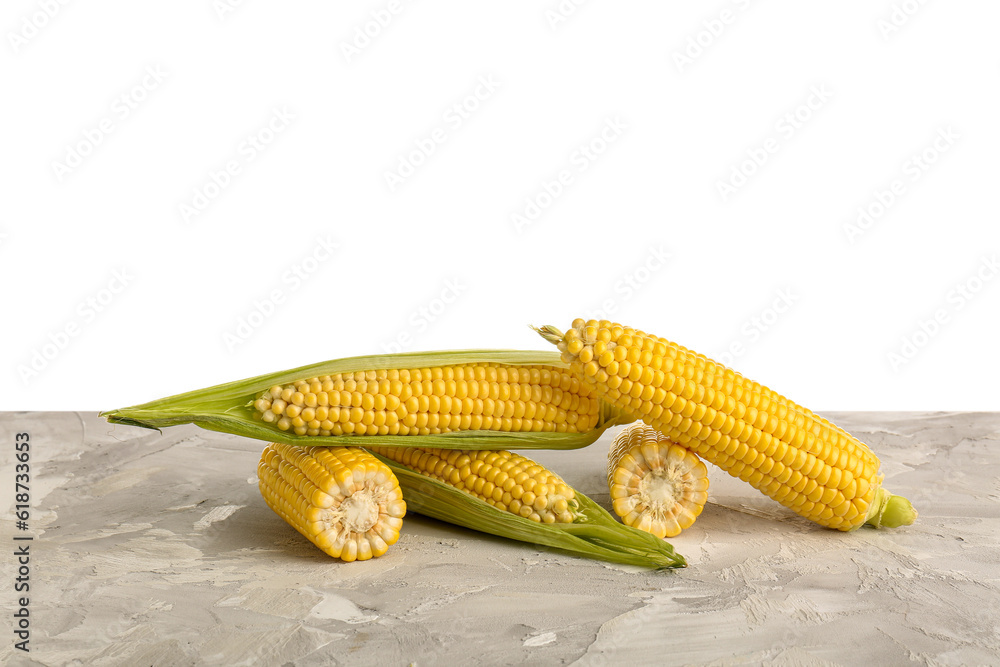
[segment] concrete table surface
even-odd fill
[[[847,534],[816,527],[717,469],[711,471],[710,503],[694,526],[670,541],[690,562],[686,570],[650,571],[593,561],[469,531],[409,513],[400,540],[385,556],[365,562],[341,563],[326,556],[276,516],[259,497],[254,471],[263,443],[185,426],[158,432],[107,424],[92,413],[0,413],[0,465],[6,485],[2,551],[13,554],[14,535],[31,535],[30,654],[15,650],[11,628],[16,566],[13,555],[1,558],[6,622],[0,662],[22,665],[171,665],[698,664],[858,665],[863,664],[1000,665],[1000,413],[830,413],[825,415],[866,442],[881,456],[888,489],[910,498],[921,514],[916,525],[894,530],[863,529]],[[607,508],[604,462],[612,431],[583,451],[528,453]],[[14,434],[27,431],[31,439],[31,529],[14,529]]]

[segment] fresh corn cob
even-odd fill
[[[623,525],[585,495],[567,486],[561,489],[562,479],[540,466],[523,466],[531,462],[515,455],[498,451],[456,452],[456,462],[470,458],[469,472],[463,478],[467,482],[472,478],[473,452],[483,464],[480,472],[490,464],[486,463],[494,454],[493,465],[499,477],[504,463],[519,461],[507,471],[520,466],[523,471],[514,477],[529,475],[520,484],[524,487],[527,479],[542,480],[535,483],[552,487],[561,497],[550,504],[554,522],[548,523],[510,511],[510,504],[504,510],[502,502],[489,503],[475,493],[476,480],[471,493],[466,484],[445,482],[441,479],[450,464],[448,479],[454,479],[453,472],[462,480],[465,466],[457,467],[447,462],[452,453],[441,451],[437,462],[430,469],[431,453],[415,449],[386,447],[379,450],[405,461],[405,453],[410,451],[410,464],[401,463],[380,454],[374,454],[393,470],[405,495],[408,510],[440,520],[498,536],[557,549],[579,556],[650,568],[686,567],[685,559],[675,552],[670,544],[642,531]],[[563,506],[560,501],[565,499],[568,518],[554,508]],[[533,511],[541,517],[540,512],[532,502]]]
[[[327,554],[344,561],[365,560],[383,555],[389,547],[397,541],[406,507],[398,481],[389,467],[362,449],[353,448],[301,447],[272,443],[263,450],[258,467],[259,489],[268,506],[299,532]]]
[[[441,481],[469,494],[497,508],[537,522],[548,523],[571,523],[575,518],[574,511],[577,506],[574,491],[559,477],[531,460],[508,451],[423,449],[417,448],[371,447],[371,451],[417,472]]]
[[[614,511],[628,525],[650,533],[660,538],[675,536],[692,525],[706,503],[709,480],[706,466],[693,452],[673,443],[644,422],[636,422],[623,430],[617,435],[608,456],[608,483]]]
[[[109,422],[154,428],[190,423],[209,429],[268,441],[307,446],[413,446],[413,435],[421,436],[421,447],[452,449],[568,449],[586,446],[597,440],[606,428],[623,418],[617,409],[597,399],[589,385],[572,376],[555,351],[470,350],[432,353],[409,353],[339,359],[203,389],[104,413]]]
[[[472,363],[423,368],[370,370],[313,377],[271,387],[254,401],[254,417],[301,436],[380,435],[424,435],[470,430],[586,433],[596,427],[600,417],[599,403],[590,388],[564,369],[551,366],[515,366],[493,363]]]
[[[892,527],[911,524],[917,516],[909,501],[882,489],[878,458],[865,444],[823,418],[727,368],[670,341],[606,321],[576,319],[565,335],[551,326],[536,330],[548,341],[557,344],[566,363],[578,377],[587,381],[602,398],[642,419],[670,439],[743,480],[795,512],[826,527],[847,531],[865,524]]]

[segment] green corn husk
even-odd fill
[[[419,437],[419,447],[450,449],[572,449],[584,447],[596,441],[607,427],[631,420],[609,404],[602,403],[599,427],[584,433],[472,431],[457,431],[434,435],[300,436],[254,418],[253,401],[263,392],[275,385],[287,384],[301,379],[333,374],[386,369],[423,368],[455,364],[496,363],[511,365],[543,365],[567,368],[556,351],[482,350],[459,350],[440,352],[418,352],[364,356],[332,360],[180,394],[139,405],[101,413],[110,423],[136,426],[158,430],[164,427],[185,424],[195,424],[205,429],[267,441],[306,446],[415,446]]]
[[[407,510],[443,521],[506,538],[550,547],[579,556],[622,564],[659,569],[687,567],[686,560],[667,542],[643,531],[622,524],[587,496],[575,490],[577,520],[572,523],[539,523],[497,508],[474,496],[377,454],[370,452],[393,470],[402,488],[407,505]]]

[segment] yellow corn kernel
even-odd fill
[[[635,415],[675,443],[748,482],[772,498],[821,525],[850,531],[865,523],[890,526],[911,524],[917,515],[908,501],[880,488],[879,461],[873,452],[863,443],[830,422],[769,389],[709,359],[668,340],[608,322],[577,320],[564,335],[552,326],[537,330],[545,339],[557,345],[574,376],[590,384],[597,396]],[[649,386],[654,390],[649,400],[636,400],[631,389],[638,383],[641,397]],[[614,371],[627,379],[616,385],[610,381]],[[605,354],[584,353],[595,348],[599,341]],[[599,381],[598,371],[605,371],[610,380]],[[612,351],[614,362],[605,352]]]
[[[381,370],[371,371],[372,381],[354,379],[354,373],[340,373],[275,386],[261,393],[253,402],[255,418],[300,435],[377,435],[384,424],[390,428],[398,420],[407,429],[398,432],[407,435],[424,435],[464,430],[529,431],[583,433],[596,428],[600,420],[600,405],[589,386],[574,379],[566,369],[549,366],[519,367],[493,363],[481,363],[419,369]],[[347,409],[339,411],[340,425],[329,429],[320,418],[317,426],[310,425],[317,415],[316,406],[324,405],[324,401]],[[410,378],[406,384],[390,376]],[[443,380],[445,374],[459,379]]]
[[[284,520],[328,555],[345,561],[364,560],[383,555],[398,539],[406,506],[397,479],[389,467],[362,449],[339,447],[300,447],[272,442],[263,450],[258,467],[259,489],[267,505]]]
[[[575,492],[555,474],[525,457],[506,451],[475,450],[471,451],[374,446],[367,449],[415,472],[431,477],[494,505],[500,509],[545,523],[572,522],[576,517],[568,510],[575,506]]]

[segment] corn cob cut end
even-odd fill
[[[370,450],[413,471],[440,481],[477,498],[496,508],[539,523],[573,523],[576,519],[578,506],[574,490],[555,474],[530,459],[508,451],[472,450],[468,451],[374,446]]]
[[[355,448],[299,447],[272,442],[263,450],[258,467],[259,489],[268,506],[299,532],[327,554],[344,561],[365,560],[383,555],[398,539],[406,507],[398,481],[390,468],[363,450]]]
[[[626,525],[648,532],[660,538],[675,536],[693,524],[706,503],[709,482],[707,467],[694,453],[672,442],[641,421],[629,426],[618,434],[609,453],[608,464],[608,482],[614,511]]]

